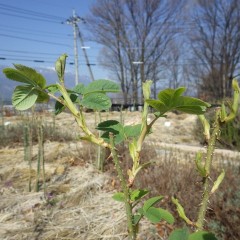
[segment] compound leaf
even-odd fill
[[[203,114],[206,110],[206,108],[210,106],[209,104],[199,99],[191,97],[181,96],[185,91],[185,87],[180,87],[182,88],[172,89],[166,89],[164,90],[159,92],[158,96],[158,100],[150,99],[146,100],[149,105],[158,111],[162,115],[167,112],[173,110],[178,110],[186,113],[195,114]]]

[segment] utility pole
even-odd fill
[[[78,22],[83,21],[81,22],[85,23],[85,20],[82,18],[76,15],[75,10],[73,10],[73,16],[68,19],[67,19],[66,23],[71,25],[73,26],[74,36],[74,46],[75,64],[75,83],[77,86],[78,82],[78,52],[77,41],[77,37],[79,37],[80,42],[83,53],[85,58],[86,64],[88,68],[91,80],[94,81],[94,78],[90,63],[87,55],[86,48],[84,45],[84,43],[83,38],[78,25]]]
[[[78,34],[81,45],[81,47],[83,51],[86,63],[86,64],[88,67],[89,73],[92,81],[94,81],[94,78],[93,73],[91,68],[91,64],[89,62],[88,55],[87,57],[86,46],[85,48],[84,43],[81,32],[80,31],[79,27],[77,27],[78,31]],[[82,18],[83,22],[85,22],[84,18],[83,20]]]
[[[66,20],[66,23],[73,26],[74,40],[74,55],[75,71],[75,84],[76,86],[79,82],[78,63],[78,54],[77,37],[77,32],[78,26],[77,24],[80,20],[80,18],[76,16],[75,11],[74,9],[73,11],[73,16]]]

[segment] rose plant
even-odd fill
[[[221,126],[225,123],[234,119],[238,111],[239,91],[238,81],[234,80],[233,85],[234,94],[233,101],[216,109],[216,117],[212,127],[204,116],[204,114],[209,106],[211,105],[199,99],[183,95],[186,89],[182,87],[175,89],[166,89],[158,93],[158,99],[151,99],[151,81],[147,81],[143,83],[143,88],[144,106],[141,118],[141,123],[136,125],[124,125],[115,120],[109,120],[101,122],[97,125],[97,129],[102,132],[102,135],[94,134],[87,125],[84,113],[84,109],[91,109],[97,111],[108,110],[111,106],[111,100],[107,94],[110,93],[115,93],[120,91],[119,85],[112,81],[103,79],[94,81],[85,86],[80,83],[72,89],[66,89],[64,75],[67,55],[63,54],[56,62],[55,68],[58,76],[59,82],[55,84],[47,85],[45,78],[33,69],[16,63],[13,68],[6,68],[2,71],[10,79],[22,83],[14,89],[12,97],[12,102],[15,108],[19,110],[25,110],[32,107],[34,104],[48,102],[50,98],[56,99],[55,110],[55,114],[60,114],[64,109],[68,109],[76,121],[81,132],[81,139],[91,142],[111,151],[111,156],[115,165],[118,177],[121,184],[122,191],[114,194],[113,198],[124,203],[125,205],[128,236],[131,240],[137,239],[137,235],[139,230],[139,223],[143,217],[147,218],[151,223],[157,223],[164,220],[170,224],[174,223],[174,216],[167,210],[160,207],[156,207],[157,204],[161,205],[162,195],[146,198],[150,190],[142,189],[136,189],[134,185],[137,174],[144,168],[153,163],[149,162],[144,164],[141,163],[141,152],[144,141],[147,135],[151,133],[153,124],[160,118],[166,117],[168,112],[175,110],[186,113],[198,115],[204,127],[204,134],[208,143],[207,151],[203,154],[199,153],[196,157],[196,169],[201,177],[203,184],[203,195],[198,212],[198,217],[196,221],[190,220],[186,215],[183,207],[176,198],[172,197],[172,201],[176,206],[179,215],[190,228],[176,229],[169,235],[169,240],[212,240],[216,239],[215,235],[204,230],[204,222],[208,204],[211,196],[218,188],[224,177],[224,170],[212,185],[210,180],[213,152],[214,154],[215,144],[220,135]],[[128,146],[130,155],[132,159],[132,166],[125,175],[119,161],[118,154],[118,144],[125,142]],[[155,110],[153,120],[148,122],[149,106]]]

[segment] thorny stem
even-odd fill
[[[129,188],[123,174],[122,169],[120,165],[116,150],[115,151],[115,146],[114,142],[113,135],[114,134],[110,133],[110,138],[111,152],[115,166],[117,171],[118,177],[120,181],[122,190],[123,190],[124,196],[124,200],[127,218],[127,222],[129,238],[131,240],[135,240],[136,238],[136,230],[133,223],[133,213],[132,211],[133,207],[131,203]]]
[[[140,136],[138,137],[136,147],[134,156],[133,161],[132,173],[130,177],[129,178],[129,185],[132,186],[135,178],[138,172],[139,172],[140,162],[140,152],[141,152],[144,140],[149,131],[151,127],[152,126],[149,126],[147,122],[148,110],[149,104],[145,101],[144,102],[144,107],[143,109],[141,123],[142,123]],[[151,86],[152,82],[150,81],[146,81],[143,85],[143,95],[145,100],[147,99],[149,99],[151,92]]]
[[[218,138],[220,129],[220,110],[217,110],[216,112],[214,124],[213,129],[213,131],[210,138],[209,143],[207,150],[207,152],[205,164],[206,175],[203,179],[203,195],[200,207],[196,224],[197,228],[197,230],[202,230],[204,227],[204,221],[206,214],[209,200],[210,196],[210,187],[209,180],[212,163],[213,155],[217,138]]]
[[[110,145],[103,140],[103,139],[96,136],[91,132],[87,126],[82,110],[80,108],[80,111],[76,108],[74,104],[71,100],[64,86],[60,85],[58,85],[58,87],[60,91],[64,98],[63,104],[68,108],[74,117],[77,122],[78,125],[82,130],[85,134],[84,139],[96,144],[100,146],[110,148]]]

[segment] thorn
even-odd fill
[[[212,179],[209,175],[208,179],[212,182],[214,181]]]
[[[208,207],[207,210],[213,211],[213,208]]]
[[[112,157],[112,152],[106,160],[107,160],[107,161],[111,159]]]

